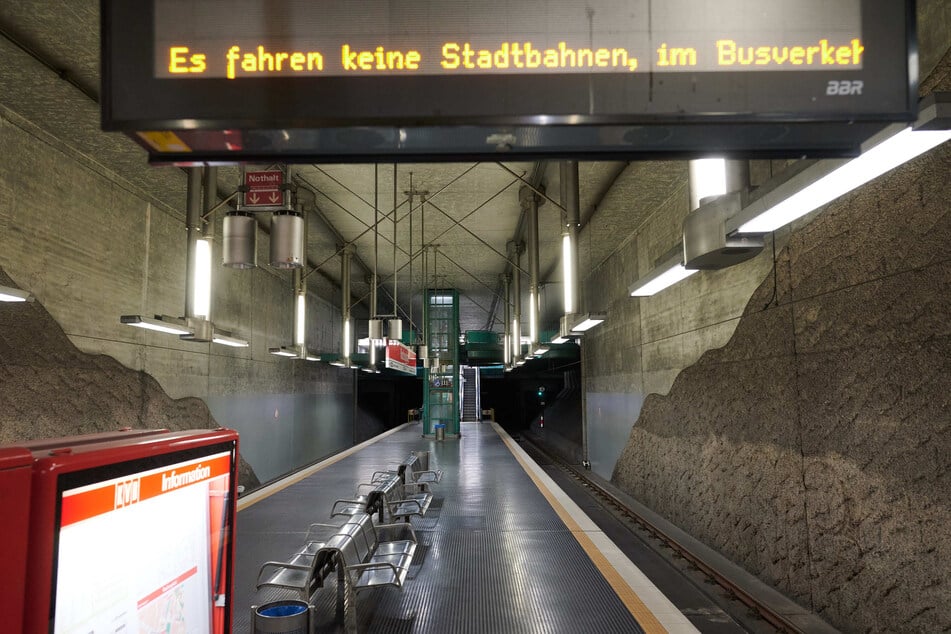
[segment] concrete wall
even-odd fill
[[[615,300],[609,325],[585,344],[590,426],[596,431],[606,418],[637,417],[613,475],[617,484],[653,509],[846,631],[946,631],[951,628],[947,572],[951,567],[951,367],[951,183],[951,144],[946,144],[828,206],[810,222],[798,223],[780,246],[774,278],[770,253],[742,266],[697,276],[650,300]],[[622,260],[641,263],[652,242],[636,237],[623,258],[610,258],[595,274],[596,285],[637,278]],[[951,54],[946,55],[922,90],[951,90]],[[662,377],[694,356],[700,360],[676,375],[666,397]],[[650,391],[638,416],[632,404]],[[663,213],[646,226],[663,230]],[[608,409],[606,393],[623,405]]]
[[[198,397],[205,400],[216,422],[242,432],[244,454],[263,482],[353,443],[353,378],[350,371],[289,361],[267,354],[267,348],[292,342],[292,283],[290,274],[263,268],[240,272],[216,266],[211,316],[217,325],[252,343],[245,349],[178,341],[177,337],[119,325],[120,314],[183,314],[185,286],[184,176],[173,168],[155,168],[156,175],[178,186],[160,201],[8,110],[0,110],[0,265],[16,283],[34,294],[81,352],[109,355],[125,367],[151,375],[171,398]],[[308,301],[308,342],[316,349],[336,350],[340,336],[340,312],[327,300],[333,291],[314,274]],[[56,435],[75,433],[70,420],[64,419],[44,432]],[[259,232],[259,262],[266,262],[267,236]],[[86,391],[111,390],[110,384],[93,384]],[[56,400],[47,400],[47,408],[56,412]],[[218,243],[214,261],[221,261]]]

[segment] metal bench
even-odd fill
[[[433,500],[433,494],[429,491],[427,483],[411,483],[395,487],[390,496],[384,499],[390,514],[391,520],[397,520],[402,518],[405,522],[409,522],[411,516],[415,515],[421,517],[425,516]]]
[[[326,524],[312,524],[309,528],[303,547],[294,554],[286,561],[267,561],[260,567],[256,582],[256,590],[266,587],[276,587],[296,591],[301,600],[308,601],[321,584],[320,580],[329,572],[328,562],[318,560],[317,555],[328,539],[339,530],[341,526]],[[322,533],[323,537],[318,536]]]
[[[342,516],[352,516],[362,513],[372,514],[379,513],[379,521],[384,521],[384,512],[388,509],[386,501],[393,501],[395,491],[402,486],[400,478],[395,475],[377,478],[375,473],[372,482],[358,485],[356,492],[350,499],[339,499],[334,502],[331,511],[331,517]]]
[[[386,477],[395,474],[399,476],[404,484],[408,484],[406,474],[410,474],[409,480],[413,483],[424,484],[432,484],[440,482],[443,474],[442,470],[429,470],[429,451],[414,451],[397,467],[387,470],[375,472],[372,479],[375,481],[378,477]]]
[[[356,495],[351,499],[337,500],[332,507],[331,516],[353,516],[361,513],[378,514],[380,522],[387,521],[393,522],[401,519],[408,523],[412,515],[424,517],[432,502],[433,496],[425,483],[402,484],[399,475],[383,475],[384,472],[376,472],[376,483],[359,485],[358,492],[365,491],[365,495]]]
[[[328,565],[337,571],[338,596],[343,606],[345,627],[348,632],[356,632],[356,614],[355,595],[358,590],[389,585],[402,589],[417,547],[416,531],[408,524],[373,525],[370,514],[356,514],[332,537],[317,552],[316,559],[321,567]],[[390,531],[400,531],[408,538],[386,539],[381,537]]]

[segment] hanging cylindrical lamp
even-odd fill
[[[270,250],[270,265],[275,268],[284,269],[299,268],[303,266],[304,256],[304,215],[294,210],[281,210],[273,213],[271,221]]]
[[[371,341],[378,341],[383,339],[383,320],[375,318],[369,320],[368,337]]]
[[[242,211],[233,211],[226,214],[223,220],[223,239],[222,243],[223,265],[227,267],[238,269],[247,269],[256,267],[256,258],[257,252],[256,243],[257,227],[253,214]]]
[[[402,320],[398,318],[388,320],[387,327],[389,340],[402,340]]]

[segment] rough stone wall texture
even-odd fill
[[[148,373],[127,369],[111,357],[84,353],[72,344],[62,329],[39,302],[26,303],[0,303],[0,445],[37,439],[111,431],[121,428],[182,430],[219,427],[204,402],[197,398],[171,399]],[[239,483],[250,489],[260,484],[252,468],[242,459],[239,474]],[[0,268],[0,285],[15,286],[14,282]]]
[[[614,480],[634,497],[846,631],[951,632],[951,536],[951,230],[951,144],[946,144],[832,204],[810,223],[795,230],[778,256],[774,276],[768,276],[752,296],[727,346],[708,352],[678,376],[667,396],[649,395],[614,472]],[[951,57],[948,53],[922,91],[951,89]]]
[[[325,366],[297,363],[268,354],[268,348],[291,343],[293,318],[292,275],[263,266],[244,272],[217,266],[213,272],[212,318],[217,326],[251,342],[248,349],[181,341],[176,337],[121,325],[120,314],[183,314],[185,281],[184,179],[176,168],[151,168],[153,177],[165,186],[163,201],[7,108],[0,106],[0,265],[16,284],[34,293],[74,346],[85,353],[107,355],[126,367],[149,374],[172,398],[195,397],[203,399],[219,423],[242,433],[242,453],[265,482],[352,444],[353,386],[351,374]],[[311,283],[308,295],[307,341],[317,350],[335,350],[341,334],[340,310],[316,293],[320,285]],[[266,262],[268,238],[262,231],[258,236],[259,262]],[[221,240],[214,242],[214,261],[220,261]],[[216,235],[222,236],[219,214]],[[113,138],[99,132],[99,140]]]

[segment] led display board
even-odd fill
[[[715,125],[753,125],[755,134],[741,135],[735,149],[791,150],[797,142],[819,149],[830,136],[828,151],[856,144],[848,134],[821,125],[849,121],[864,135],[870,124],[912,119],[915,109],[913,2],[890,0],[591,0],[586,3],[564,0],[453,2],[366,0],[357,4],[314,0],[103,0],[103,127],[135,133],[153,153],[174,155],[213,151],[251,156],[302,153],[435,153],[612,151],[655,145],[661,151],[690,152],[718,138]],[[819,124],[800,138],[789,132],[807,124]],[[639,127],[665,128],[656,135]]]

